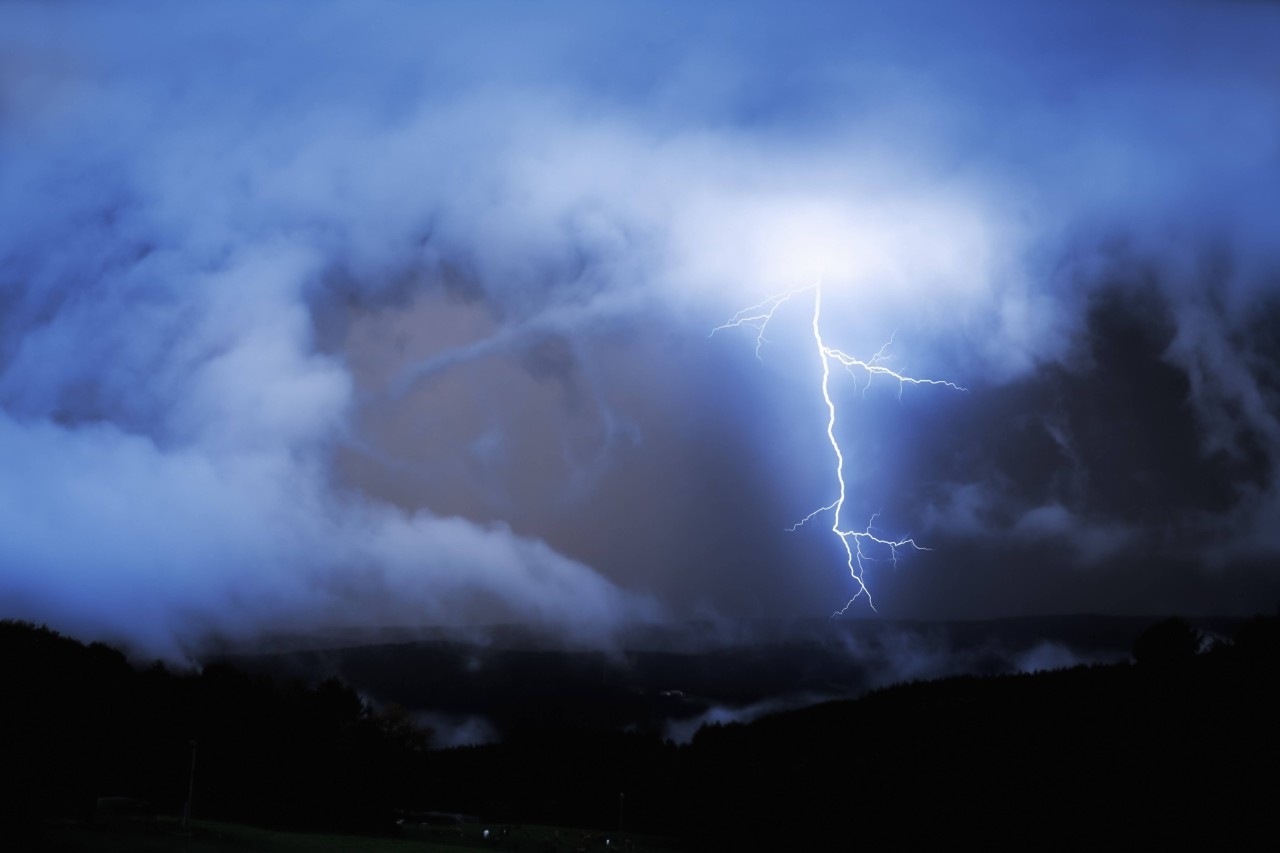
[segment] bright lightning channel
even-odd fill
[[[755,354],[760,359],[768,327],[778,309],[800,295],[813,291],[812,336],[822,366],[821,391],[828,412],[826,434],[835,458],[835,476],[839,491],[834,501],[815,510],[787,529],[792,532],[826,511],[832,514],[831,530],[839,539],[846,553],[846,564],[857,590],[843,607],[833,613],[832,618],[843,615],[857,599],[864,596],[874,611],[874,602],[865,579],[865,563],[877,561],[866,550],[877,546],[887,553],[896,568],[899,549],[930,550],[910,538],[894,539],[882,537],[874,526],[879,513],[872,515],[863,529],[847,527],[841,519],[847,491],[844,473],[845,456],[836,435],[837,407],[829,389],[833,362],[843,368],[857,380],[860,371],[865,376],[864,395],[875,375],[884,376],[899,382],[899,399],[905,385],[936,385],[962,391],[967,389],[949,381],[915,378],[894,370],[887,365],[892,338],[869,359],[859,359],[824,343],[821,324],[822,288],[820,283],[786,291],[740,311],[710,334],[730,328],[748,327],[756,329]]]

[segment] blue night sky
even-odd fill
[[[825,343],[868,360],[891,338],[889,368],[964,386],[965,392],[834,372],[830,384],[847,484],[845,524],[928,545],[893,565],[873,548],[855,618],[947,618],[1078,612],[1240,614],[1274,609],[1280,588],[1280,5],[1260,2],[1064,3],[35,3],[0,6],[0,614],[176,657],[208,639],[323,627],[531,622],[594,643],[627,622],[722,617],[824,617],[858,591],[829,518],[785,530],[838,495],[808,289],[777,309],[758,354],[753,328],[711,329],[769,296],[821,282]]]

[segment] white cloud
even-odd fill
[[[1108,268],[1089,247],[1118,229],[1152,252],[1213,237],[1249,261],[1221,285],[1233,310],[1211,319],[1181,301],[1182,331],[1169,357],[1189,372],[1209,433],[1230,444],[1222,413],[1239,406],[1277,459],[1276,404],[1236,340],[1253,304],[1273,292],[1274,153],[1280,120],[1273,88],[1275,13],[1190,6],[1166,21],[1181,37],[1143,41],[1150,7],[1107,13],[1090,39],[1061,40],[1056,22],[1099,11],[1000,12],[1001,27],[970,27],[968,5],[917,21],[854,6],[832,27],[788,13],[785,27],[705,20],[682,36],[647,10],[587,13],[569,5],[534,23],[527,12],[388,5],[373,13],[343,4],[184,10],[7,4],[0,16],[0,256],[0,455],[7,465],[0,501],[17,535],[4,535],[2,592],[22,616],[63,619],[172,649],[165,637],[272,624],[281,616],[422,621],[492,611],[598,629],[617,616],[651,616],[652,606],[534,540],[469,522],[401,511],[337,490],[327,465],[363,394],[341,350],[320,352],[312,310],[322,296],[349,300],[354,311],[454,277],[473,289],[495,320],[492,335],[403,366],[401,385],[467,360],[514,353],[551,334],[588,337],[638,313],[693,327],[819,274],[829,283],[833,316],[851,338],[879,342],[905,324],[904,338],[946,340],[960,373],[1005,381],[1069,356],[1092,290]],[[1066,540],[1088,562],[1124,548],[1127,534],[1049,503],[1011,523],[1016,536]],[[961,527],[983,524],[980,495],[958,492],[948,510]],[[796,92],[770,90],[779,67],[794,69]],[[649,41],[670,64],[622,47]],[[1185,279],[1167,277],[1170,298],[1186,295]]]

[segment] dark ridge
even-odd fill
[[[1196,623],[1173,619],[1150,625],[1133,639],[1133,661],[1078,666],[1039,673],[966,675],[880,687],[855,700],[826,702],[744,723],[705,726],[683,747],[652,728],[608,725],[609,720],[573,713],[516,715],[499,744],[432,751],[428,735],[400,705],[373,706],[337,678],[316,682],[251,674],[222,662],[192,673],[131,666],[118,651],[19,622],[0,622],[0,731],[5,732],[4,833],[26,836],[17,849],[37,849],[57,826],[93,824],[109,834],[121,803],[129,804],[134,823],[182,812],[195,742],[197,816],[288,829],[402,835],[404,815],[466,815],[503,825],[535,823],[634,832],[677,838],[695,850],[801,849],[852,843],[916,849],[960,842],[1045,847],[1171,844],[1245,849],[1267,835],[1280,783],[1280,616],[1235,622],[1231,636],[1211,635]],[[542,651],[510,657],[494,679],[524,678],[526,693],[552,707],[557,687],[537,682]],[[729,649],[684,656],[711,668],[731,660]],[[427,668],[406,677],[429,683],[435,675]],[[742,649],[743,659],[754,660],[765,646]]]

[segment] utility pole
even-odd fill
[[[194,740],[190,741],[191,753],[191,761],[189,775],[188,794],[184,808],[182,827],[184,832],[188,831],[190,818],[192,813],[192,809],[194,792],[194,777],[196,764],[197,742]]]
[[[619,792],[619,810],[618,831],[620,835],[623,830],[623,809],[625,796],[623,792]]]

